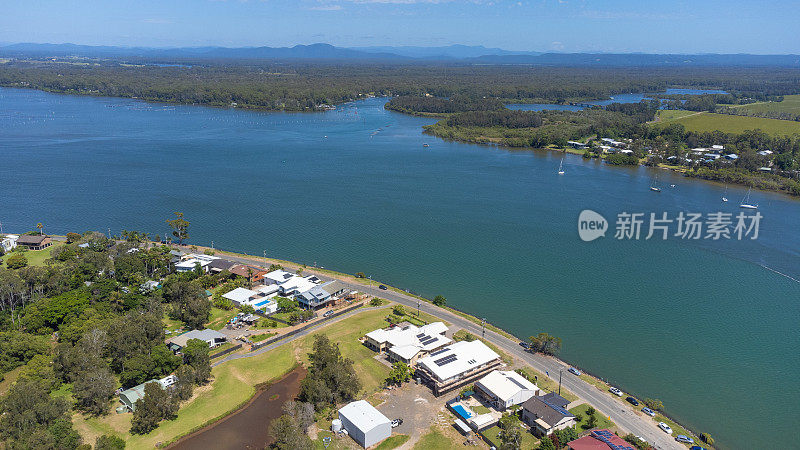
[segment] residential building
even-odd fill
[[[315,286],[308,290],[297,295],[295,299],[302,305],[309,308],[317,308],[325,306],[330,302],[336,300],[347,290],[347,286],[343,283],[339,281],[328,281],[330,282]]]
[[[16,240],[16,245],[25,247],[30,250],[40,250],[48,247],[53,243],[50,237],[46,235],[20,235]]]
[[[389,360],[393,362],[402,362],[414,367],[419,359],[430,353],[440,349],[452,343],[452,340],[444,335],[448,327],[441,322],[434,322],[420,327],[410,324],[375,330],[365,335],[364,342],[368,347],[380,352],[386,351]]]
[[[0,248],[2,248],[3,252],[9,252],[14,249],[17,245],[17,241],[20,236],[12,234],[7,234],[9,235],[0,236]]]
[[[239,264],[235,264],[228,269],[232,274],[240,276],[246,279],[250,282],[258,282],[262,280],[267,273],[266,271],[260,268],[255,266]]]
[[[263,281],[264,285],[275,284],[281,284],[296,276],[295,274],[282,270],[274,270],[276,271],[269,272],[264,276]]]
[[[553,431],[573,426],[577,423],[575,416],[565,409],[567,405],[558,400],[563,397],[558,396],[554,397],[549,394],[544,396],[533,396],[523,403],[522,418],[524,422],[531,426],[535,434],[542,436],[550,435]]]
[[[364,400],[359,400],[350,403],[339,410],[338,415],[343,427],[352,438],[360,445],[365,448],[373,446],[391,436],[391,421],[368,402]]]
[[[198,265],[204,273],[209,273],[209,264],[218,258],[214,256],[202,254],[189,254],[181,257],[181,261],[175,264],[175,270],[178,272],[189,272],[195,270]]]
[[[433,352],[417,361],[416,376],[432,388],[434,395],[440,395],[449,391],[467,384],[483,376],[502,365],[500,357],[480,340],[457,342],[440,350]]]
[[[476,393],[482,397],[500,411],[502,411],[515,405],[521,404],[536,395],[540,395],[540,391],[538,387],[521,375],[513,371],[501,371],[495,370],[479,380],[475,384]]]
[[[178,335],[167,340],[167,346],[175,352],[178,352],[187,345],[189,340],[196,339],[204,341],[209,345],[209,348],[213,348],[226,342],[228,337],[217,331],[209,329],[205,329],[203,330],[194,330]]]
[[[239,306],[250,305],[256,310],[260,310],[267,314],[272,314],[277,312],[278,307],[277,302],[272,298],[276,296],[277,291],[272,289],[271,286],[256,286],[254,290],[243,288],[237,288],[222,295],[222,297],[230,300]]]
[[[572,148],[579,149],[584,149],[588,147],[588,144],[576,141],[569,141],[567,142]]]
[[[569,442],[566,446],[571,450],[636,450],[634,446],[607,429],[596,429],[591,431],[589,435],[583,437]]]
[[[144,397],[145,386],[150,383],[158,383],[163,390],[171,386],[177,381],[177,377],[174,375],[170,375],[164,378],[151,380],[126,390],[123,390],[119,395],[119,399],[123,406],[117,410],[123,412],[126,410],[130,412],[134,412],[136,408],[136,403]]]
[[[227,270],[228,272],[236,264],[232,261],[220,258],[212,260],[208,265],[208,271],[211,273],[219,273]]]
[[[279,285],[279,293],[286,297],[293,297],[312,288],[317,285],[310,277],[301,277],[296,275]]]

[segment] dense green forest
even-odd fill
[[[20,248],[12,251],[15,261],[0,268],[0,380],[14,369],[16,380],[6,392],[0,392],[0,441],[12,448],[75,448],[82,442],[70,423],[73,411],[95,416],[109,414],[116,390],[175,373],[179,381],[168,390],[161,389],[158,384],[148,384],[132,419],[131,433],[147,433],[157,427],[161,420],[174,418],[181,402],[191,397],[194,387],[209,382],[211,374],[208,344],[192,339],[179,356],[165,346],[165,319],[180,323],[187,329],[202,327],[209,319],[211,304],[204,290],[233,278],[229,272],[210,276],[200,272],[174,273],[169,247],[150,243],[137,233],[128,234],[125,241],[112,240],[99,233],[89,232],[82,235],[70,233],[66,244],[54,245],[43,265],[27,265],[26,251]],[[144,287],[143,281],[160,279],[161,287],[153,290]]]
[[[574,100],[601,99],[616,94],[632,92],[660,92],[669,87],[706,88],[724,89],[740,98],[764,99],[768,97],[800,92],[800,69],[760,68],[613,68],[456,65],[337,63],[284,63],[267,61],[243,63],[206,61],[201,64],[182,67],[163,67],[151,65],[130,65],[115,61],[76,60],[38,61],[21,59],[0,63],[0,86],[32,88],[61,93],[138,98],[153,101],[220,106],[228,106],[235,102],[238,107],[271,110],[310,111],[372,95],[430,95],[441,98],[460,96],[496,99],[501,101],[558,103]]]

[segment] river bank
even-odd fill
[[[212,448],[220,450],[236,450],[244,448],[266,448],[272,441],[269,435],[269,427],[271,422],[282,414],[282,405],[286,402],[292,400],[299,394],[301,381],[306,376],[306,369],[299,366],[278,380],[257,388],[255,395],[244,405],[232,412],[227,416],[181,438],[166,448],[177,450],[187,450],[199,448]]]

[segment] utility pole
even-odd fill
[[[214,242],[212,239],[211,244],[211,249],[214,250]]]
[[[562,376],[563,372],[563,368],[559,370],[559,388],[558,393],[560,396],[561,388]]]
[[[482,338],[485,338],[485,318],[483,318],[481,319],[482,333]]]
[[[266,250],[263,251],[263,252],[265,268],[269,267],[268,266],[267,263]]]
[[[421,302],[418,298],[417,300],[418,311],[417,315],[419,318],[420,314],[420,306]]]

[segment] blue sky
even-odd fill
[[[478,45],[516,50],[577,52],[716,53],[800,53],[797,13],[800,9],[800,1],[752,1],[550,0],[154,0],[3,0],[0,16],[0,42],[35,42],[146,46],[285,46],[323,42],[341,46],[402,45],[437,46],[455,44]]]

